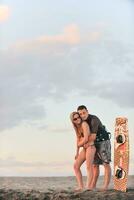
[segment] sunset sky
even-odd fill
[[[134,153],[133,149],[134,135],[134,1],[130,0],[113,0],[109,1],[105,0],[58,0],[54,1],[50,0],[4,0],[0,2],[0,111],[0,176],[69,176],[74,175],[73,169],[73,165],[75,153],[75,135],[69,117],[70,113],[76,110],[78,106],[82,104],[86,105],[90,113],[98,116],[112,134],[112,161],[111,166],[113,166],[113,146],[115,118],[119,116],[124,116],[128,118],[130,141],[130,168],[129,173],[134,175]],[[84,175],[86,175],[85,164],[82,169]],[[103,174],[103,167],[101,167],[101,174]]]

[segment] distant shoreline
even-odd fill
[[[3,177],[10,178],[63,178],[76,177],[72,175],[73,176],[69,175],[71,176],[0,176],[0,178],[5,178]],[[134,174],[130,175],[128,176],[130,177],[134,177]],[[100,177],[104,177],[104,175],[100,175],[99,177],[102,178]],[[82,176],[85,177],[87,176]],[[113,177],[113,176],[112,175],[112,177]]]

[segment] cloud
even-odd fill
[[[51,174],[53,175],[55,173],[57,176],[57,171],[59,175],[64,168],[64,174],[67,170],[69,175],[73,170],[73,161],[68,160],[66,161],[58,161],[48,162],[44,162],[36,161],[38,162],[28,161],[30,162],[24,161],[20,161],[13,157],[9,157],[6,159],[0,159],[0,169],[1,171],[4,170],[5,175],[8,170],[8,174],[10,170],[10,175],[16,175],[18,172],[18,176],[23,175],[28,175],[32,176],[39,173],[37,172],[39,171],[41,172],[40,175],[45,174],[45,176],[47,176]],[[132,159],[129,168],[129,174],[132,175],[133,173],[133,171],[134,163]],[[48,174],[47,172],[48,170]]]
[[[64,27],[63,33],[51,36],[48,36],[46,35],[38,37],[30,41],[26,41],[16,42],[17,43],[13,45],[13,48],[16,48],[18,50],[28,50],[32,48],[36,48],[41,46],[44,45],[50,45],[65,44],[72,45],[79,44],[80,42],[80,34],[78,26],[75,24],[71,24],[69,25]]]
[[[80,41],[80,35],[79,30],[77,26],[78,25],[73,24],[71,25],[70,25],[64,28],[63,34],[58,35],[54,36],[43,36],[37,39],[37,41],[41,42],[42,43],[58,43],[73,44],[78,44]]]
[[[8,6],[4,5],[0,5],[0,22],[3,22],[7,20],[8,19],[10,14],[10,10]]]
[[[72,129],[71,128],[59,127],[51,128],[49,127],[47,130],[47,131],[57,133],[63,133],[70,132]],[[51,126],[52,127],[53,127],[53,125]]]
[[[73,161],[68,160],[64,161],[60,161],[46,162],[38,161],[36,162],[32,161],[26,162],[28,161],[20,161],[14,158],[14,157],[10,157],[6,159],[0,159],[0,175],[3,176],[33,176],[31,177],[40,176],[57,176],[57,174],[60,176],[65,176],[69,175],[73,173]]]
[[[46,36],[48,35],[41,36],[29,41],[25,41],[17,42],[11,48],[18,51],[29,51],[32,49],[36,49],[40,50],[40,48],[42,48],[47,45],[56,45],[54,46],[63,45],[68,45],[73,46],[78,45],[82,43],[93,43],[98,41],[101,40],[102,36],[102,31],[100,30],[93,30],[88,33],[85,33],[83,36],[80,32],[79,27],[75,24],[72,24],[65,26],[63,30],[63,33],[51,36]]]
[[[43,39],[36,40],[36,45],[26,50],[22,51],[22,46],[20,47],[13,46],[6,51],[0,51],[0,78],[1,82],[0,89],[0,123],[0,130],[13,127],[23,123],[31,124],[37,121],[43,120],[46,116],[44,103],[46,99],[50,99],[56,102],[69,98],[70,94],[76,93],[79,97],[85,95],[90,97],[95,96],[109,100],[111,100],[116,104],[123,107],[134,108],[134,78],[133,80],[134,70],[133,66],[134,60],[133,56],[134,46],[126,44],[122,42],[110,40],[109,38],[100,38],[99,34],[92,32],[93,36],[91,40],[95,39],[99,42],[90,43],[92,42],[84,42],[82,34],[77,42],[72,42],[75,37],[72,35],[79,35],[78,27],[71,25],[66,27],[62,36],[68,36],[69,40],[62,38],[62,41],[59,45],[60,37],[53,37],[49,40],[58,42],[54,42],[42,43]],[[66,43],[63,41],[69,41],[69,45]],[[26,42],[24,46],[30,46]]]
[[[101,41],[102,36],[102,32],[100,31],[95,31],[90,33],[89,33],[88,37],[84,37],[86,38],[85,41],[86,42],[90,43],[89,42],[91,43],[98,42],[100,39]]]
[[[57,162],[38,162],[40,161],[36,162],[30,161],[29,162],[16,160],[17,159],[13,157],[9,157],[6,159],[0,159],[0,168],[4,168],[17,167],[29,168],[30,167],[35,168],[39,167],[40,168],[50,168],[48,167],[55,168],[61,168],[69,166],[72,166],[72,162],[71,161]]]

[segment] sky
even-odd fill
[[[98,116],[102,122],[112,134],[111,145],[112,143],[112,160],[111,165],[113,170],[113,157],[114,135],[115,121],[116,117],[123,116],[128,118],[128,122],[130,141],[130,161],[129,174],[134,174],[134,152],[132,147],[134,139],[134,63],[134,25],[134,0],[83,0],[59,0],[55,1],[49,0],[19,0],[4,0],[0,2],[0,111],[0,176],[70,176],[74,175],[73,166],[76,147],[76,137],[69,118],[70,113],[76,110],[78,106],[82,104],[86,105],[90,113]],[[82,168],[83,175],[87,175],[85,163]],[[101,174],[103,174],[103,167],[101,167]]]

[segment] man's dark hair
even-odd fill
[[[80,110],[86,109],[87,110],[86,106],[82,105],[80,105],[79,107],[78,105],[77,111]]]

